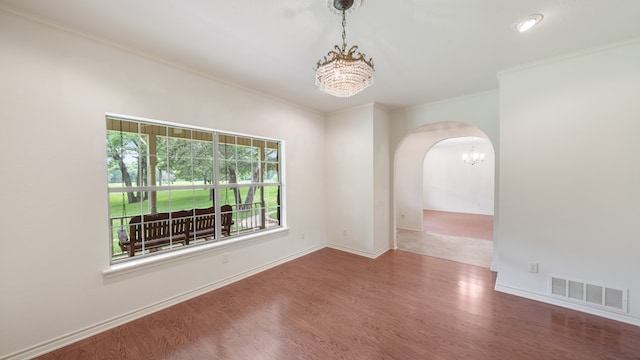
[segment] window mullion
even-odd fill
[[[214,152],[213,156],[214,166],[214,178],[213,182],[214,186],[214,198],[215,220],[215,235],[216,239],[221,239],[222,235],[221,220],[221,216],[220,212],[221,204],[220,196],[221,192],[219,191],[220,187],[219,158],[218,154],[219,152],[219,134],[215,131],[213,138],[213,148]]]

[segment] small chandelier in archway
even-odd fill
[[[474,138],[473,136],[471,139],[471,148],[470,152],[467,152],[463,153],[462,157],[462,161],[467,164],[472,165],[474,165],[483,162],[485,158],[485,154],[481,152],[477,152],[475,149]]]
[[[354,45],[347,51],[346,34],[345,28],[346,24],[346,12],[351,9],[352,13],[357,7],[352,7],[354,4],[354,0],[327,0],[332,13],[337,11],[342,14],[342,47],[335,45],[334,50],[329,51],[325,57],[317,62],[315,70],[315,83],[321,90],[337,97],[349,97],[355,95],[369,86],[374,83],[374,66],[371,58],[366,59],[366,55],[358,51],[358,46]],[[359,6],[361,0],[356,0],[357,5]]]

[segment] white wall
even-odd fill
[[[0,12],[0,96],[1,100],[0,163],[3,169],[0,193],[4,208],[0,222],[4,249],[0,255],[0,356],[27,357],[216,287],[278,263],[325,246],[326,242],[325,204],[328,200],[325,184],[325,132],[323,115],[214,81],[65,32]],[[286,146],[286,210],[290,231],[111,278],[103,278],[103,270],[109,267],[105,111],[282,139]],[[229,254],[229,264],[221,264],[222,252]]]
[[[374,256],[379,255],[393,247],[392,241],[391,194],[391,151],[389,145],[390,114],[387,110],[380,106],[374,106],[373,123],[374,130],[373,139],[373,157],[374,161],[373,178],[374,185],[373,190],[373,201],[374,235],[373,250]]]
[[[462,137],[443,140],[434,145],[426,154],[423,164],[423,209],[453,212],[493,215],[494,209],[494,195],[495,161],[493,148],[487,139],[480,137]],[[463,153],[470,153],[472,145],[477,152],[484,153],[485,157],[484,161],[473,165],[464,163],[461,158]]]
[[[370,255],[373,251],[373,235],[374,231],[373,206],[373,104],[361,107],[334,113],[327,116],[326,123],[326,186],[327,192],[325,196],[327,203],[327,235],[328,246],[364,255]]]
[[[495,157],[499,157],[499,133],[498,92],[492,91],[406,109],[399,110],[392,113],[391,148],[395,150],[393,157],[393,167],[395,222],[397,227],[413,230],[422,231],[423,189],[423,166],[426,153],[433,145],[447,138],[465,136],[481,136],[489,139],[495,150]],[[498,198],[496,192],[493,197]],[[498,211],[497,206],[494,211]]]
[[[326,157],[327,165],[326,182],[327,194],[327,240],[330,247],[373,258],[387,251],[391,247],[390,206],[390,191],[389,114],[385,109],[378,105],[372,104],[356,108],[329,114],[326,121]]]
[[[640,325],[640,273],[638,223],[640,216],[640,164],[636,156],[640,153],[640,91],[640,40],[628,44],[506,71],[500,75],[501,147],[499,252],[499,269],[496,289],[544,301],[555,302],[546,296],[548,275],[552,274],[629,291],[629,315],[617,315],[577,306],[571,307]],[[528,273],[528,261],[539,262],[539,274]]]

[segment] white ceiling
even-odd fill
[[[221,80],[259,91],[318,111],[329,112],[374,102],[395,109],[497,88],[497,71],[533,61],[640,37],[640,0],[362,0],[361,8],[347,17],[347,44],[358,44],[361,51],[373,59],[376,69],[375,84],[352,98],[335,98],[319,91],[314,84],[314,66],[335,44],[341,44],[341,18],[329,11],[325,0],[0,0],[0,7],[72,29],[165,61],[179,65]],[[544,20],[530,32],[521,34],[512,29],[516,19],[535,13],[544,14]]]

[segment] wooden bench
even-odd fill
[[[222,234],[225,236],[230,236],[231,228],[231,227],[234,223],[233,219],[233,215],[232,206],[230,205],[222,205],[221,208],[221,216],[222,230]]]
[[[213,206],[208,208],[194,209],[194,218],[195,226],[190,227],[189,231],[190,237],[193,239],[204,238],[212,236],[215,236],[215,210]]]
[[[214,207],[153,214],[139,215],[132,217],[129,223],[129,230],[128,237],[119,240],[119,245],[122,251],[126,253],[131,257],[135,255],[135,252],[143,249],[153,252],[165,246],[178,244],[187,245],[193,240],[215,236],[215,211]],[[228,209],[223,205],[221,214],[222,222],[222,233],[226,236],[230,235],[230,228],[233,223],[230,212],[224,212]]]

